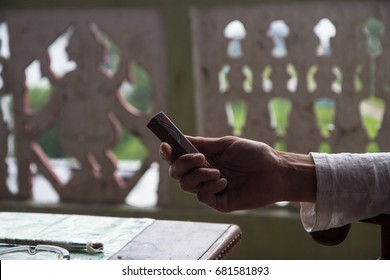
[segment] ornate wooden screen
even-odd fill
[[[233,133],[266,142],[291,151],[306,152],[322,150],[337,152],[363,152],[367,150],[390,151],[390,47],[390,4],[382,2],[332,3],[312,3],[269,4],[223,7],[202,7],[193,9],[192,14],[198,124],[202,135],[219,136]],[[366,116],[375,120],[374,129],[369,125]]]
[[[158,161],[158,142],[146,128],[146,123],[155,112],[164,109],[166,97],[166,68],[164,42],[164,33],[160,11],[152,9],[124,9],[91,10],[75,9],[6,10],[0,12],[0,22],[5,23],[9,33],[9,55],[2,55],[1,59],[3,84],[0,93],[2,98],[9,96],[13,98],[15,150],[18,172],[18,190],[16,194],[11,194],[6,185],[7,167],[4,160],[7,153],[7,138],[11,124],[5,121],[0,110],[0,198],[32,199],[31,166],[36,165],[37,169],[50,183],[62,202],[122,203],[138,181],[153,162]],[[116,160],[111,151],[118,141],[120,126],[140,140],[148,152],[140,167],[127,182],[117,174]],[[69,180],[64,183],[57,175],[37,139],[55,124],[59,127],[60,143],[68,157],[75,159],[78,166],[73,172]],[[149,74],[152,94],[152,109],[146,113],[138,110],[121,95],[119,90],[124,81],[128,81],[135,85],[133,64],[135,63]],[[50,98],[44,106],[34,113],[30,109],[25,69],[34,61],[39,61],[41,74],[48,79],[51,89]],[[60,75],[54,71],[49,46],[61,37],[68,37],[67,52],[75,67]],[[163,177],[160,186],[165,181]],[[166,177],[164,171],[161,176]]]
[[[166,108],[166,58],[164,27],[161,12],[157,9],[76,9],[0,10],[0,31],[7,24],[9,42],[0,37],[2,46],[0,56],[0,101],[10,97],[13,101],[14,124],[7,117],[3,101],[0,112],[0,198],[30,199],[32,188],[32,165],[48,180],[62,201],[122,203],[152,162],[160,160],[157,154],[158,142],[146,129],[146,122],[154,113]],[[335,152],[363,152],[367,150],[390,151],[390,117],[389,112],[390,80],[390,4],[383,2],[372,1],[315,3],[295,3],[192,7],[191,15],[196,93],[196,111],[199,134],[210,136],[234,134],[263,141],[291,151],[306,152],[320,150]],[[125,181],[117,175],[116,161],[111,152],[118,140],[118,127],[138,138],[149,152],[130,181]],[[77,169],[73,170],[68,181],[61,180],[37,141],[44,134],[54,126],[59,126],[60,143],[66,155],[77,162]],[[134,83],[134,63],[149,74],[152,94],[152,109],[145,112],[128,103],[118,91],[125,80]],[[37,60],[40,64],[40,71],[50,84],[51,94],[46,104],[37,111],[32,111],[27,92],[26,69]],[[64,36],[68,38],[67,52],[75,67],[62,75],[54,71],[49,46]],[[14,195],[7,189],[7,138],[11,129],[15,139],[19,189]],[[168,202],[167,172],[160,172],[159,201]],[[8,43],[10,48],[8,57],[3,50]]]

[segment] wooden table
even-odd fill
[[[172,260],[185,259],[227,259],[239,243],[241,238],[241,233],[240,229],[237,225],[193,222],[167,221],[161,221],[157,220],[131,241],[117,253],[109,259],[157,259],[161,260],[174,259]]]
[[[23,245],[33,245],[32,240],[41,240],[40,244],[44,244],[64,242],[84,242],[91,241],[104,243],[104,249],[103,253],[92,255],[85,252],[70,252],[70,259],[104,259],[119,260],[126,259],[149,260],[153,259],[166,260],[226,259],[239,244],[241,237],[241,231],[237,225],[225,224],[192,222],[130,218],[104,217],[77,215],[49,214],[23,213],[16,213],[0,212],[0,239],[6,240],[11,239],[23,240]],[[0,250],[5,248],[3,243]],[[47,243],[42,243],[43,239]]]

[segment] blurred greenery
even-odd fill
[[[288,120],[290,113],[292,109],[292,104],[290,100],[286,98],[281,98],[277,97],[279,98],[272,98],[269,103],[269,109],[271,116],[271,126],[276,130],[276,134],[279,136],[283,136],[286,134],[286,130],[288,125]]]
[[[362,119],[362,124],[365,128],[370,139],[375,139],[382,124],[383,117],[385,110],[385,103],[382,99],[372,96],[362,101],[360,108],[360,112]]]
[[[147,155],[148,151],[141,141],[138,137],[136,137],[122,128],[121,131],[121,137],[117,145],[113,148],[113,152],[119,160],[140,160],[144,159]]]
[[[331,132],[334,126],[334,119],[336,112],[334,100],[327,98],[321,98],[316,100],[314,106],[314,110],[318,126],[323,137],[326,138],[330,137]],[[277,135],[284,136],[288,125],[288,119],[292,106],[291,101],[286,98],[274,98],[270,101],[269,108],[272,118],[272,125],[275,129]],[[372,115],[368,110],[361,113],[362,122],[367,131],[368,136],[373,140],[376,136],[381,124],[382,119],[375,115]],[[385,104],[383,100],[375,97],[371,97],[363,101],[363,103],[369,104],[374,111],[384,113],[385,108]],[[331,153],[332,151],[330,144],[326,142],[322,142],[318,148],[318,152]],[[370,142],[366,149],[367,152],[378,152],[379,148],[378,144],[374,142]],[[275,149],[286,151],[288,148],[281,139],[274,144]],[[245,112],[236,112],[236,116],[242,116]],[[238,111],[243,108],[239,106],[235,106],[235,110]],[[242,124],[243,119],[237,121]]]
[[[380,36],[384,34],[385,32],[385,28],[383,23],[375,18],[374,19],[373,17],[368,19],[364,28],[364,32],[366,33],[367,37],[367,49],[369,54],[372,58],[376,58],[382,54],[382,48],[380,38]]]
[[[52,93],[52,88],[50,87],[32,87],[28,92],[29,104],[29,108],[31,112],[36,112],[40,110],[47,102],[50,98]]]
[[[319,147],[318,152],[325,153],[332,153],[332,150],[330,144],[326,142],[322,142]]]
[[[314,107],[314,111],[316,116],[317,124],[320,129],[320,132],[323,137],[328,138],[330,135],[334,125],[334,119],[336,110],[335,107],[335,101],[331,99],[327,98],[320,98],[315,101]]]
[[[287,151],[287,146],[285,142],[281,140],[279,140],[275,142],[274,147],[276,149],[280,151]]]
[[[248,93],[252,92],[253,88],[253,73],[250,67],[246,65],[245,64],[242,68],[242,72],[245,76],[246,77],[243,83],[243,87],[244,91]]]
[[[375,142],[371,142],[367,145],[366,150],[367,152],[372,153],[376,152],[380,152],[380,150],[379,145]]]
[[[126,99],[130,104],[140,111],[144,113],[150,113],[152,110],[152,94],[151,83],[149,75],[145,69],[136,63],[134,61],[131,65],[132,71],[134,72],[135,84],[129,82],[125,82],[121,88],[121,93]]]
[[[44,133],[38,140],[38,142],[47,155],[52,158],[62,158],[66,156],[59,142],[58,134],[59,132],[59,128],[58,123]],[[50,98],[52,93],[52,87],[33,87],[28,91],[29,105],[29,110],[34,113],[39,111],[47,102]]]
[[[247,109],[247,105],[245,100],[239,99],[227,103],[226,106],[226,110],[227,112],[229,125],[233,128],[233,134],[238,136],[242,135],[243,129],[246,123]]]

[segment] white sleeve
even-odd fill
[[[315,231],[338,227],[363,219],[373,217],[381,214],[390,212],[390,153],[348,154],[350,153],[333,154],[311,153],[315,163],[317,179],[317,186],[316,203],[301,202],[301,216],[302,222],[306,231]]]

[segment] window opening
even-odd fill
[[[48,47],[48,51],[50,58],[50,68],[52,72],[56,77],[61,78],[71,71],[76,70],[77,66],[75,61],[69,60],[69,57],[66,51],[66,49],[69,44],[70,39],[73,34],[74,30],[74,26],[71,26],[61,35]]]
[[[241,41],[246,37],[246,30],[244,25],[241,21],[237,20],[234,20],[229,23],[224,30],[224,34],[225,38],[230,39],[227,50],[227,56],[234,59],[237,59],[243,56],[243,53]]]
[[[129,105],[133,107],[138,111],[145,113],[151,113],[153,105],[152,98],[152,93],[150,77],[148,72],[140,65],[134,62],[129,65],[134,76],[133,82],[127,80],[123,81],[119,89],[120,94],[125,98]]]
[[[322,18],[317,24],[314,28],[314,32],[319,39],[320,43],[317,48],[316,52],[317,56],[330,56],[332,53],[331,46],[330,42],[332,38],[336,36],[336,28],[332,22],[327,18]]]
[[[9,37],[8,26],[6,22],[0,22],[0,57],[2,57],[6,59],[8,59],[11,57],[9,45]]]
[[[316,91],[317,87],[317,82],[316,84],[315,76],[318,70],[318,66],[316,65],[314,65],[310,67],[307,74],[307,88],[308,92],[312,93]]]
[[[370,139],[375,139],[382,125],[383,119],[385,112],[385,103],[382,99],[371,96],[371,97],[365,99],[360,103],[359,110],[361,116],[362,124],[366,130],[367,134]]]
[[[282,20],[276,20],[271,22],[268,30],[267,33],[268,36],[271,37],[274,43],[274,47],[272,51],[272,56],[276,58],[282,58],[287,56],[288,52],[286,46],[286,39],[289,35],[290,34],[290,30],[287,24]]]
[[[245,64],[242,68],[242,73],[244,74],[245,78],[245,79],[242,85],[244,91],[248,93],[251,93],[253,89],[253,73],[250,67],[246,65]]]
[[[334,93],[341,94],[342,90],[342,78],[343,78],[341,70],[338,66],[333,66],[332,69],[332,73],[334,74],[335,78],[332,83],[331,86],[331,88]]]
[[[290,76],[290,78],[287,82],[287,90],[292,93],[296,92],[298,84],[298,74],[296,69],[294,65],[290,63],[289,63],[286,68],[287,72]]]
[[[334,122],[336,110],[336,105],[334,100],[329,98],[320,98],[314,101],[314,110],[318,127],[320,130],[321,135],[326,138],[330,137],[331,133],[334,129],[335,127]]]
[[[237,136],[241,136],[246,123],[247,113],[247,104],[245,100],[239,99],[238,100],[228,101],[225,105],[225,109],[229,126],[233,129],[233,134]]]
[[[46,77],[42,77],[41,70],[41,65],[38,60],[34,60],[25,70],[26,80],[26,86],[28,90],[28,100],[29,102],[28,107],[31,112],[37,112],[47,103],[51,96],[52,92],[52,88],[49,79]]]
[[[230,71],[231,67],[228,65],[224,65],[221,69],[218,74],[219,87],[219,91],[221,94],[226,93],[229,89],[229,84],[228,75]]]
[[[113,41],[105,32],[101,31],[95,23],[91,23],[91,29],[97,38],[98,42],[104,47],[104,51],[103,62],[101,66],[101,70],[102,70],[104,74],[111,78],[116,74],[119,68],[121,59],[120,55],[120,51],[117,45]]]
[[[271,127],[276,130],[275,131],[276,135],[281,136],[285,136],[286,134],[286,130],[288,126],[288,121],[292,108],[292,103],[289,99],[285,98],[277,97],[276,98],[272,98],[269,102],[268,107],[270,115],[271,125]]]
[[[262,73],[262,87],[264,92],[271,92],[273,87],[273,83],[270,77],[271,77],[272,71],[272,67],[269,65],[267,65],[264,69]]]

